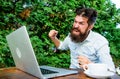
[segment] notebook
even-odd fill
[[[29,38],[28,32],[27,31],[26,26],[21,26],[21,27],[14,31],[8,35],[6,37],[8,44],[9,47],[13,58],[16,66],[17,68],[23,71],[33,75],[34,76],[35,76],[41,79],[46,79],[55,77],[67,75],[72,74],[74,74],[78,73],[78,72],[74,70],[70,70],[62,68],[58,68],[44,65],[40,66],[39,65],[36,58],[31,42]],[[45,71],[47,72],[42,72]]]

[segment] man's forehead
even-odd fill
[[[83,22],[87,22],[88,20],[89,19],[80,15],[77,15],[75,18],[76,21]]]

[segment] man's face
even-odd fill
[[[87,34],[88,36],[88,33],[91,28],[90,27],[92,26],[88,26],[88,22],[87,24],[88,19],[89,18],[87,18],[77,15],[75,18],[73,25],[73,27],[71,31],[71,38],[74,42],[78,42],[83,41],[84,37],[85,39]]]

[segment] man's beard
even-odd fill
[[[79,30],[79,35],[74,34],[73,31],[78,29],[74,28],[72,28],[70,35],[72,41],[76,43],[84,41],[87,35],[88,35],[87,31],[84,32],[86,33],[81,33]]]

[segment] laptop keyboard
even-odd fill
[[[41,68],[40,67],[42,74],[47,74],[58,73],[58,72],[53,71]]]

